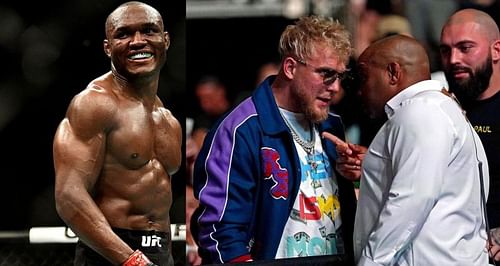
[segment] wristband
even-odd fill
[[[151,262],[147,256],[143,254],[140,250],[135,250],[122,265],[123,266],[154,266],[155,264]]]

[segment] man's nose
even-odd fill
[[[327,85],[327,90],[330,91],[331,91],[336,93],[340,91],[341,81],[338,77],[333,83],[328,86]]]
[[[131,44],[138,44],[140,45],[145,43],[145,39],[142,33],[138,31],[132,36]]]
[[[454,65],[452,64],[460,63],[462,58],[462,53],[457,49],[451,49],[450,54],[450,64]]]

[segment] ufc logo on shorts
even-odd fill
[[[157,246],[158,247],[162,247],[160,243],[161,238],[155,235],[151,236],[142,236],[142,241],[141,243],[142,247],[153,247]]]

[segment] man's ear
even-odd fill
[[[293,79],[296,70],[297,62],[297,61],[291,57],[286,57],[283,62],[282,67],[283,67],[283,71],[285,75],[288,79]]]
[[[170,45],[170,40],[169,33],[165,31],[164,33],[165,45],[165,50],[169,50],[168,49]]]
[[[103,42],[103,46],[105,54],[110,58],[111,56],[111,54],[109,42],[106,38]]]
[[[491,46],[491,50],[492,60],[494,62],[498,62],[500,59],[500,40],[495,40]]]
[[[387,65],[387,70],[389,78],[389,83],[390,85],[394,85],[397,84],[401,77],[401,66],[398,64],[400,63],[392,62]]]

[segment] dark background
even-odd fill
[[[187,86],[188,99],[194,99],[194,89],[196,82],[206,75],[215,75],[226,85],[230,99],[234,98],[242,91],[253,91],[256,87],[255,81],[258,67],[269,61],[279,61],[278,43],[282,30],[294,21],[277,15],[276,17],[258,17],[211,19],[187,19],[187,36],[186,40],[188,52],[187,63],[189,67]],[[185,115],[193,117],[197,109],[190,109]]]
[[[0,5],[0,54],[2,58],[0,69],[0,206],[2,213],[0,223],[0,230],[21,230],[36,226],[51,226],[63,224],[56,213],[54,203],[54,172],[52,156],[52,142],[55,131],[59,123],[63,118],[67,107],[73,96],[85,88],[90,81],[110,70],[110,62],[103,52],[104,26],[106,16],[120,4],[127,1],[109,1],[87,0],[61,1],[3,1]],[[183,126],[185,120],[183,103],[185,86],[185,1],[143,1],[158,9],[163,17],[166,30],[169,31],[172,43],[167,55],[167,62],[162,71],[160,83],[159,94],[165,106],[170,109]],[[172,222],[184,222],[184,185],[184,174],[180,171],[174,177],[174,200],[181,205],[176,208]]]

